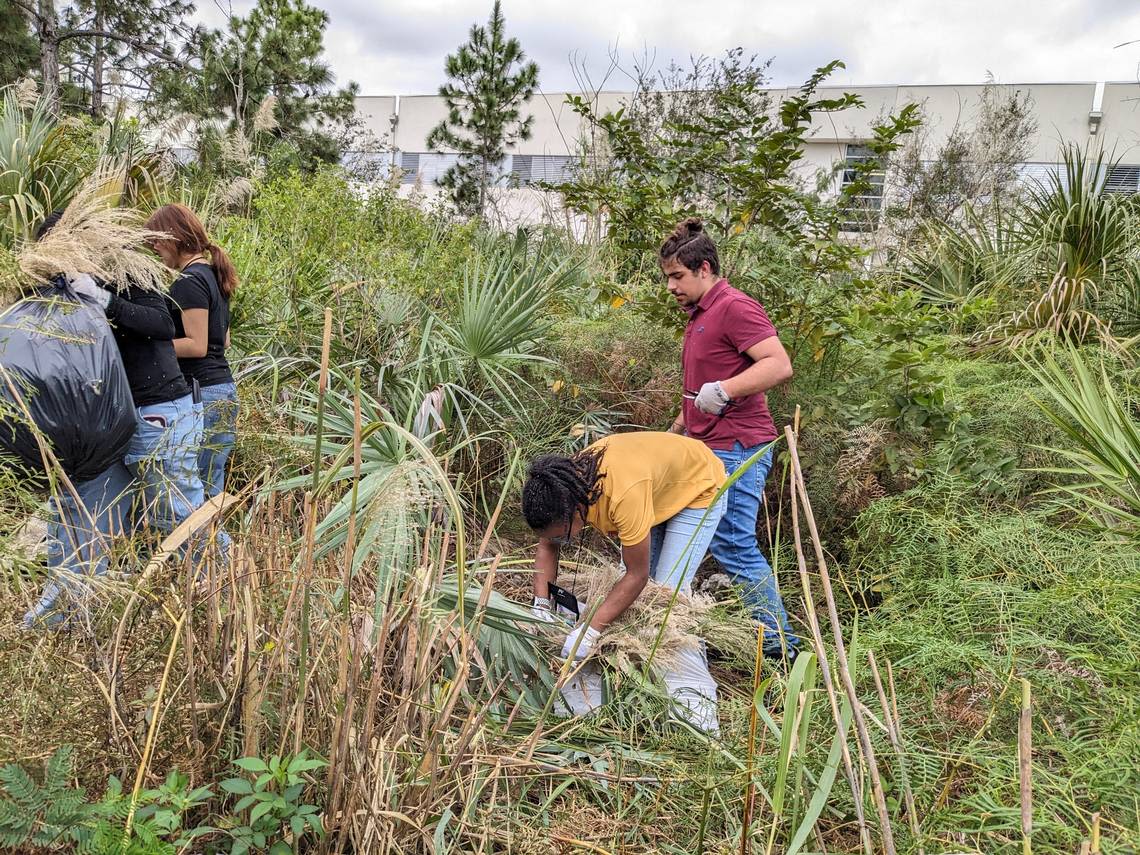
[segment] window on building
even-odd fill
[[[870,186],[863,192],[853,196],[845,212],[843,228],[848,231],[874,231],[878,226],[884,193],[885,171],[878,169],[865,176]],[[847,144],[841,184],[844,189],[854,183],[859,176],[859,166],[875,157],[867,146],[859,144]]]
[[[1135,194],[1140,191],[1140,165],[1117,164],[1110,169],[1105,181],[1104,191],[1108,193],[1129,194]]]
[[[414,152],[407,152],[401,151],[399,154],[399,166],[401,170],[401,176],[400,180],[401,184],[414,184],[418,178],[420,153]]]
[[[454,153],[414,152],[400,151],[398,162],[401,171],[401,184],[414,184],[419,182],[424,186],[435,185],[449,169],[459,163],[459,155]],[[510,162],[509,157],[492,169],[492,184],[496,184],[509,175],[508,167]]]
[[[570,175],[572,160],[571,156],[561,155],[530,155],[516,154],[512,157],[511,170],[520,185],[526,185],[543,182],[555,183],[566,180]]]

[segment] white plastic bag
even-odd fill
[[[585,716],[601,706],[603,702],[602,675],[600,667],[594,661],[587,661],[566,684],[561,691],[562,698],[571,716]],[[564,710],[560,710],[559,713],[566,714]]]
[[[675,656],[667,669],[662,669],[662,676],[669,693],[674,702],[673,713],[697,728],[712,736],[719,736],[719,723],[717,713],[717,685],[708,668],[704,642],[699,647],[682,650]]]

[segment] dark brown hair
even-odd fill
[[[704,230],[702,220],[697,217],[690,217],[680,223],[661,247],[659,254],[659,264],[663,265],[674,258],[685,267],[694,272],[700,269],[702,263],[708,261],[711,274],[719,275],[719,259],[716,245]]]
[[[147,229],[168,234],[182,254],[209,253],[212,267],[220,290],[226,299],[230,298],[236,290],[238,283],[237,272],[225,251],[210,240],[201,221],[191,209],[181,204],[167,204],[155,211],[146,222]]]

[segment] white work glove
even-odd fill
[[[572,653],[576,660],[584,659],[592,652],[597,641],[602,633],[587,624],[583,623],[573,629],[567,636],[562,649],[562,657],[568,659]]]
[[[531,611],[533,616],[539,621],[549,623],[555,622],[552,612],[550,599],[535,597],[532,604]]]
[[[694,400],[694,405],[702,412],[713,415],[720,415],[731,401],[730,397],[725,393],[719,380],[703,384]]]
[[[86,298],[105,310],[109,305],[111,297],[111,292],[99,286],[89,274],[73,274],[68,276],[69,282],[73,291],[78,295]]]

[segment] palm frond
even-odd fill
[[[1039,406],[1072,442],[1072,447],[1048,449],[1070,464],[1045,470],[1068,480],[1054,488],[1068,497],[1070,506],[1083,517],[1108,533],[1140,542],[1140,426],[1127,403],[1113,388],[1107,371],[1102,367],[1098,376],[1085,362],[1079,351],[1071,347],[1067,351],[1071,374],[1049,352],[1036,361],[1026,361],[1027,366],[1049,395],[1050,403],[1038,402]]]

